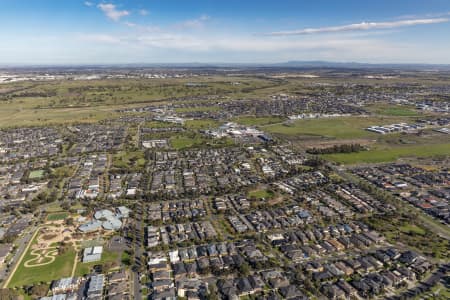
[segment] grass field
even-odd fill
[[[294,138],[301,136],[321,137],[335,139],[377,138],[380,135],[367,131],[363,128],[373,125],[388,124],[408,120],[401,117],[343,117],[341,118],[327,118],[321,119],[299,120],[284,124],[279,124],[264,126],[264,130],[270,133],[279,134],[288,138]]]
[[[47,220],[50,221],[55,221],[62,220],[66,219],[69,215],[69,213],[65,212],[60,212],[58,213],[52,213],[47,216]]]
[[[196,107],[190,107],[176,108],[175,111],[179,113],[188,112],[208,112],[221,110],[219,106],[198,106]]]
[[[172,99],[176,97],[196,97],[204,95],[253,95],[254,91],[278,85],[268,79],[251,78],[238,78],[219,76],[199,77],[195,79],[206,86],[192,87],[185,86],[192,79],[186,78],[178,79],[126,80],[56,81],[36,83],[28,82],[5,84],[4,89],[11,87],[19,89],[5,94],[0,94],[0,127],[8,127],[31,126],[57,124],[67,124],[77,122],[95,122],[106,119],[114,118],[119,115],[116,110],[122,108],[150,104],[162,103],[167,99]],[[237,81],[242,84],[238,85],[231,84]]]
[[[113,107],[97,107],[93,108],[89,107],[81,108],[65,108],[37,109],[33,108],[34,104],[32,103],[27,104],[26,102],[21,104],[4,102],[6,103],[0,103],[0,128],[10,127],[33,126],[41,126],[58,124],[85,123],[91,123],[118,116]],[[33,100],[27,100],[31,102]]]
[[[96,265],[103,265],[106,263],[116,263],[117,266],[119,262],[119,253],[110,251],[104,250],[102,254],[102,257],[100,261],[93,262],[87,263],[78,262],[78,263],[75,270],[75,276],[82,276],[90,273],[92,268]]]
[[[262,198],[269,199],[273,197],[274,197],[274,193],[275,192],[264,189],[260,189],[262,190],[257,190],[251,191],[248,193],[248,197],[251,198],[261,199]]]
[[[389,162],[394,161],[400,158],[413,157],[427,157],[443,155],[449,155],[450,151],[450,143],[443,143],[445,144],[421,145],[390,146],[375,146],[375,148],[370,150],[356,153],[347,153],[323,155],[324,158],[341,164],[373,163]]]
[[[411,106],[387,105],[382,105],[376,104],[378,105],[369,106],[368,109],[373,112],[379,115],[388,116],[400,116],[413,117],[418,116],[416,117],[423,115],[423,113],[422,113]]]
[[[50,264],[42,266],[34,267],[25,267],[23,263],[34,257],[30,254],[31,250],[30,248],[27,253],[24,257],[13,276],[8,286],[9,287],[19,287],[27,285],[31,285],[35,283],[44,282],[50,282],[53,280],[59,279],[63,277],[67,277],[71,275],[72,268],[74,260],[76,253],[74,249],[70,249],[70,250],[61,255],[57,255],[54,262]]]
[[[176,127],[180,127],[181,125],[175,123],[159,121],[148,121],[147,123],[146,121],[142,127],[155,128],[165,128]]]
[[[221,123],[215,120],[209,119],[200,119],[198,120],[187,120],[184,125],[187,129],[195,130],[206,129],[211,129],[219,127]]]
[[[399,227],[401,228],[399,230],[405,233],[408,233],[421,235],[425,235],[426,233],[426,231],[420,227],[416,225],[410,224]]]
[[[171,147],[177,150],[182,150],[192,148],[203,148],[208,146],[211,147],[226,146],[230,146],[234,144],[232,140],[227,138],[217,139],[209,138],[198,133],[190,133],[188,134],[178,134],[173,136],[169,139]]]
[[[239,124],[251,126],[260,126],[274,124],[283,122],[285,119],[281,117],[274,116],[268,117],[259,117],[245,116],[241,116],[243,117],[238,117],[233,119],[233,121]]]
[[[44,175],[44,170],[33,170],[35,171],[31,171],[29,175],[29,179],[39,179],[43,177]]]
[[[170,144],[174,149],[179,150],[187,149],[188,148],[199,147],[204,144],[206,140],[199,136],[193,137],[179,136],[175,136],[170,139]]]
[[[134,166],[134,167],[138,168],[142,168],[145,166],[146,162],[144,152],[140,151],[123,151],[119,152],[113,156],[113,167],[118,168],[126,168]]]

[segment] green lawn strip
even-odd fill
[[[170,122],[156,121],[148,121],[143,124],[142,127],[147,128],[164,128],[179,127],[182,125]]]
[[[368,107],[368,110],[375,113],[379,115],[388,116],[396,116],[417,117],[422,115],[423,113],[419,111],[413,106],[397,105],[376,104]]]
[[[48,207],[47,205],[46,210],[48,213],[57,212],[61,212],[62,210],[62,209],[59,203],[55,202],[53,203],[51,203]]]
[[[443,155],[449,155],[450,151],[450,143],[444,143],[446,144],[423,145],[413,145],[389,147],[376,147],[372,150],[355,153],[328,154],[321,157],[338,163],[345,164],[370,163],[377,163],[394,161],[400,158],[409,157],[427,157]]]
[[[219,106],[197,106],[195,107],[188,107],[176,108],[175,111],[179,113],[188,112],[208,112],[221,110]]]
[[[425,235],[426,233],[426,231],[420,227],[416,225],[410,224],[399,227],[401,228],[399,230],[405,233],[408,233],[421,235]]]

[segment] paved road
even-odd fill
[[[37,228],[36,226],[32,226],[20,239],[17,243],[18,243],[18,247],[15,252],[15,253],[10,262],[10,269],[9,267],[10,272],[6,272],[5,268],[1,271],[0,278],[4,279],[4,278],[8,277],[6,281],[3,283],[3,287],[7,287],[11,279],[11,278],[22,259],[23,255],[24,256],[28,246],[31,240],[36,232]]]
[[[143,227],[142,216],[143,208],[141,203],[138,203],[137,207],[135,210],[135,214],[133,222],[134,224],[134,240],[133,240],[135,252],[135,257],[134,261],[135,261],[133,268],[133,291],[134,299],[138,300],[142,300],[141,285],[140,278],[140,274],[139,270],[141,266],[141,264],[145,264],[145,260],[143,260],[143,253],[142,249],[143,241]]]

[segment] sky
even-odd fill
[[[419,63],[450,64],[450,0],[442,0],[238,0],[69,0],[0,0],[0,65],[115,64],[138,63],[276,63],[290,61],[318,61],[384,63]]]

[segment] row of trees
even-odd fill
[[[321,148],[311,148],[305,151],[308,153],[317,155],[318,154],[323,154],[344,153],[349,153],[358,152],[366,150],[366,148],[359,144],[342,144],[340,145],[335,145],[331,147]]]

